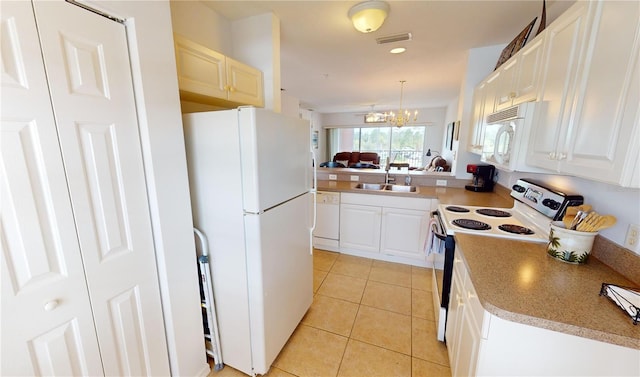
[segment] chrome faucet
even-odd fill
[[[391,165],[389,157],[386,158],[386,162],[385,171],[386,171],[385,176],[385,184],[389,184],[393,182],[395,182],[395,178],[389,176],[390,165]],[[395,161],[395,156],[394,159]]]

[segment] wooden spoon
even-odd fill
[[[564,224],[566,229],[570,229],[573,222],[575,218],[575,215],[565,215],[562,220]]]
[[[604,215],[606,216],[601,216],[601,220],[599,224],[596,226],[594,231],[599,231],[599,230],[608,228],[614,225],[617,221],[616,217],[611,215]]]
[[[589,212],[587,216],[577,225],[576,230],[581,231],[590,231],[590,230],[593,226],[594,222],[597,222],[600,215],[599,215],[595,212]]]

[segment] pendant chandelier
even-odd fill
[[[397,114],[392,112],[385,113],[386,117],[386,121],[391,125],[399,128],[416,121],[418,111],[416,110],[414,111],[412,116],[410,111],[402,108],[403,94],[403,90],[404,84],[407,80],[401,80],[400,83],[401,83],[400,104]]]

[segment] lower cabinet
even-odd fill
[[[381,207],[347,204],[342,204],[340,210],[340,246],[346,248],[351,248],[364,251],[379,253],[380,240]]]
[[[451,371],[453,376],[471,376],[476,375],[476,364],[478,356],[484,312],[478,301],[472,303],[472,299],[477,297],[473,286],[468,278],[463,262],[457,256],[454,260],[454,270],[452,280],[449,308],[445,335],[449,354]],[[471,309],[474,305],[476,310]]]
[[[461,256],[461,252],[456,249],[446,330],[446,339],[452,376],[473,376],[477,375],[496,376],[507,376],[524,375],[547,376],[569,375],[580,376],[601,376],[640,375],[640,363],[638,363],[638,350],[502,319],[485,311],[481,304]],[[502,294],[510,294],[507,290]]]
[[[424,250],[430,211],[437,200],[425,198],[413,198],[384,195],[342,193],[340,209],[340,239],[339,244],[341,252],[378,259],[423,265],[427,262]]]
[[[429,211],[411,209],[383,207],[382,212],[381,237],[380,244],[380,252],[384,254],[412,258],[420,258],[424,256],[424,245],[427,234],[427,230],[429,219]]]

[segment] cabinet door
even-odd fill
[[[169,370],[163,319],[147,195],[125,27],[121,24],[66,2],[33,2],[37,22],[73,210],[105,373],[109,375],[169,375]]]
[[[2,1],[0,5],[2,36],[2,68],[1,85],[2,91],[0,133],[0,207],[0,279],[2,300],[0,317],[1,351],[0,376],[35,375],[102,375],[103,371],[74,221],[50,100],[31,2],[25,1]]]
[[[379,252],[380,246],[381,207],[346,204],[340,205],[340,247],[362,251]]]
[[[591,39],[577,96],[576,112],[566,141],[567,160],[561,165],[561,170],[566,173],[609,183],[630,185],[630,179],[626,179],[632,174],[639,151],[638,142],[638,105],[640,101],[640,79],[638,72],[640,49],[640,4],[636,2],[605,2],[599,2],[595,13],[593,28],[590,32]]]
[[[254,68],[227,57],[226,60],[226,77],[228,96],[229,100],[235,102],[258,107],[264,107],[264,96],[262,72]]]
[[[426,255],[424,250],[428,224],[429,220],[429,215],[427,211],[423,211],[393,208],[388,208],[384,207],[382,211],[381,242],[381,252],[385,254],[406,257],[415,259],[426,260]]]
[[[197,95],[227,99],[227,91],[225,86],[227,78],[225,59],[224,55],[200,45],[180,36],[174,35],[174,41],[179,88],[181,92],[181,96],[191,100],[190,96]]]
[[[527,162],[531,165],[558,171],[558,162],[566,157],[566,152],[557,149],[564,144],[574,95],[577,72],[584,43],[584,38],[588,9],[590,5],[584,2],[578,2],[560,17],[546,29],[544,63],[544,70],[541,77],[540,86],[541,96],[534,115],[534,127],[530,141],[527,157]]]
[[[455,369],[456,364],[457,366],[458,352],[460,346],[460,342],[459,338],[463,307],[462,294],[462,281],[454,270],[451,282],[449,305],[447,315],[446,328],[445,332],[447,348],[450,362],[452,375],[459,375]]]
[[[463,310],[461,312],[461,317],[459,332],[459,342],[457,356],[455,365],[452,370],[452,374],[458,376],[475,376],[475,374],[478,356],[478,351],[480,340],[480,330],[477,328],[468,306],[466,302],[465,302]]]
[[[541,37],[535,39],[525,46],[520,52],[518,57],[519,65],[518,71],[513,83],[513,91],[512,106],[529,101],[533,101],[537,99],[543,51],[544,43],[544,38]]]
[[[474,90],[472,110],[472,124],[470,130],[469,141],[467,149],[470,153],[482,154],[482,143],[484,139],[484,110],[485,92],[486,82],[481,82]]]
[[[496,84],[495,103],[496,110],[500,110],[512,106],[513,99],[517,96],[514,88],[520,66],[520,55],[516,55],[503,64],[499,69],[501,71],[499,80]]]

